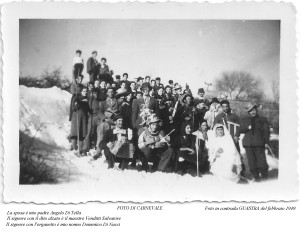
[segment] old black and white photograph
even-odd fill
[[[14,30],[18,45],[6,55],[18,51],[17,69],[12,66],[6,67],[13,70],[12,85],[17,92],[9,92],[16,99],[8,106],[13,124],[5,130],[19,145],[6,146],[8,151],[18,151],[18,156],[7,156],[5,179],[8,187],[12,182],[14,188],[6,188],[5,198],[16,201],[50,202],[123,201],[141,202],[248,201],[289,200],[294,198],[297,186],[296,175],[296,91],[291,60],[294,59],[288,47],[293,42],[288,35],[289,29],[288,16],[277,15],[276,10],[273,16],[255,17],[245,12],[241,4],[239,17],[228,17],[229,8],[205,6],[186,9],[173,4],[175,14],[163,15],[166,9],[157,5],[148,5],[142,9],[142,4],[117,4],[118,8],[107,5],[97,8],[102,15],[96,18],[93,13],[74,17],[72,13],[62,16],[62,11],[51,15],[54,9],[49,3],[49,16],[25,15],[14,20],[10,30]],[[79,8],[86,13],[90,8]],[[157,12],[150,16],[149,12]]]
[[[95,181],[104,186],[130,180],[140,186],[153,184],[157,179],[176,185],[189,181],[193,186],[212,185],[228,181],[240,185],[263,184],[277,179],[279,170],[279,87],[280,21],[276,20],[100,20],[19,19],[20,49],[19,72],[20,112],[20,184],[32,184]]]

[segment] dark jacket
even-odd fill
[[[132,102],[122,102],[122,104],[120,110],[122,117],[123,115],[123,121],[124,119],[123,123],[124,125],[123,127],[127,129],[128,128],[132,129],[133,128],[132,125]]]
[[[112,142],[113,142],[117,141],[118,137],[118,135],[113,133],[114,129],[110,129],[107,133],[105,133],[103,140],[100,142],[99,147],[102,150],[108,148],[107,145],[107,143]]]
[[[94,73],[96,70],[96,66],[98,62],[97,61],[97,60],[92,57],[90,57],[87,61],[87,73],[90,74]]]
[[[197,112],[195,107],[191,105],[191,106],[184,105],[180,107],[178,111],[180,115],[179,121],[180,123],[185,122],[187,122],[191,124],[191,128],[193,132],[194,131],[197,130],[197,126],[199,122],[197,120]],[[177,118],[173,120],[178,120]],[[189,118],[187,121],[186,118]]]
[[[134,99],[132,105],[132,124],[134,128],[138,129],[142,127],[142,125],[139,125],[142,123],[142,119],[139,115],[142,108],[142,105],[146,103],[145,102],[143,98],[138,98],[140,99]],[[147,107],[151,110],[159,117],[159,110],[158,103],[156,99],[152,97],[150,97],[149,107]]]
[[[106,118],[105,113],[106,109],[110,108],[115,112],[119,111],[121,106],[120,102],[115,99],[113,100],[112,105],[110,102],[108,98],[104,101],[100,102],[99,112],[98,112],[99,114],[98,115],[101,122]]]
[[[255,146],[264,146],[264,145],[269,143],[269,125],[267,120],[265,117],[259,116],[257,115],[256,117],[252,119],[251,117],[244,118],[241,122],[240,132],[245,134],[245,135],[242,141],[244,147]],[[249,128],[250,124],[252,128],[250,130]]]

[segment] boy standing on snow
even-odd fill
[[[84,62],[82,57],[81,56],[82,52],[81,50],[77,50],[76,52],[76,56],[73,59],[73,76],[75,80],[78,76],[82,75],[82,73],[84,66]]]

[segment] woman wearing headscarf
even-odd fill
[[[210,172],[214,175],[221,179],[232,180],[230,181],[238,182],[240,179],[240,173],[242,169],[242,165],[241,161],[240,156],[226,127],[222,124],[216,124],[213,128],[213,130],[208,133],[208,148],[209,152]]]
[[[196,169],[197,165],[196,164],[197,160],[196,153],[195,140],[196,142],[196,136],[192,134],[191,124],[187,122],[183,122],[181,125],[180,134],[175,140],[174,145],[174,147],[177,152],[177,162],[175,165],[175,171],[177,168],[177,172],[184,174],[188,173],[194,176],[196,175]]]
[[[88,129],[87,125],[88,121],[88,114],[91,113],[91,109],[90,109],[87,97],[87,88],[83,88],[81,92],[81,94],[79,94],[72,99],[71,106],[72,111],[71,122],[71,130],[70,137],[72,145],[72,149],[78,150],[77,149],[77,141],[79,141],[79,152],[82,153],[83,151],[82,147],[83,145],[83,141],[85,138],[87,134]]]

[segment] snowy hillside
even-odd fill
[[[67,138],[70,130],[69,113],[69,106],[71,97],[70,93],[61,90],[55,87],[48,89],[28,88],[24,86],[20,86],[20,131],[31,137],[36,136],[36,140],[53,147],[53,154],[56,164],[62,171],[62,175],[57,181],[72,183],[85,182],[100,184],[104,194],[109,194],[109,191],[115,191],[125,185],[130,188],[138,185],[145,193],[145,197],[149,196],[149,192],[153,191],[153,186],[155,186],[155,193],[164,192],[167,201],[169,194],[176,196],[183,189],[187,189],[191,195],[190,199],[197,199],[200,188],[203,194],[205,193],[207,186],[220,186],[227,187],[237,186],[238,184],[221,181],[210,175],[206,175],[200,178],[194,177],[187,175],[181,176],[177,174],[167,174],[158,172],[152,173],[139,172],[135,170],[130,170],[120,171],[117,167],[108,171],[107,165],[103,157],[95,161],[90,156],[79,158],[69,151],[70,145]],[[278,161],[268,156],[268,161],[272,170],[278,168]],[[248,185],[239,185],[239,188],[247,188],[242,191],[244,191],[257,183],[251,183]],[[260,183],[265,186],[268,183]],[[216,192],[216,196],[221,194]]]

